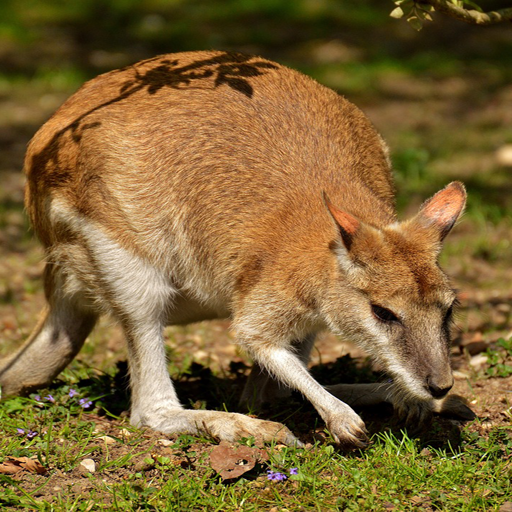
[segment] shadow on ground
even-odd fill
[[[194,362],[186,372],[174,380],[178,395],[185,407],[211,409],[238,412],[238,400],[247,378],[249,367],[242,363],[232,363],[224,375],[216,377],[208,367]],[[422,448],[434,448],[452,450],[457,450],[462,443],[461,430],[462,422],[436,416],[431,423],[420,430],[408,429],[394,417],[392,407],[386,403],[378,406],[356,409],[365,421],[370,437],[377,433],[387,432],[392,434],[399,440],[405,436],[418,439]],[[305,443],[312,443],[316,441],[331,442],[325,430],[325,425],[312,405],[301,397],[300,393],[293,393],[290,398],[264,407],[258,414],[259,418],[281,422],[287,426]],[[129,409],[128,368],[126,361],[122,361],[117,364],[117,370],[114,376],[104,375],[79,381],[76,386],[82,390],[88,390],[88,395],[100,397],[100,416],[113,417],[124,417]],[[373,371],[369,365],[346,355],[331,363],[314,366],[311,370],[312,374],[324,384],[340,382],[340,374],[344,375],[343,382],[350,383],[366,382],[382,380],[384,375]],[[62,383],[58,381],[51,388],[58,388]]]

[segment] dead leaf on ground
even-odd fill
[[[225,441],[222,441],[219,445],[214,448],[210,454],[210,465],[221,477],[224,480],[236,478],[253,469],[256,463],[266,461],[269,457],[267,451],[256,447],[238,446]]]
[[[7,457],[4,462],[0,464],[0,474],[15,474],[21,471],[26,471],[32,473],[41,474],[46,474],[47,470],[39,461],[26,457]]]

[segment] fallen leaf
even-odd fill
[[[512,502],[508,501],[502,504],[499,510],[499,512],[512,512]]]
[[[31,473],[42,474],[46,474],[47,470],[39,461],[26,457],[7,457],[4,463],[0,464],[0,474],[15,474],[21,471],[26,471]]]
[[[256,463],[268,460],[268,454],[265,450],[255,447],[239,446],[223,441],[210,452],[210,466],[220,475],[223,480],[233,479],[238,477],[254,468]]]

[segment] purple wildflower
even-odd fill
[[[41,396],[39,395],[35,395],[34,398],[34,400],[38,401],[36,402],[41,402]]]
[[[291,476],[292,475],[297,475],[298,473],[298,468],[290,468],[289,472]]]
[[[34,438],[34,437],[38,435],[38,432],[36,431],[29,430],[26,437],[30,440]]]
[[[271,481],[283,481],[287,479],[287,476],[284,474],[279,472],[275,472],[271,470],[268,470],[267,473],[267,479]]]
[[[69,392],[69,397],[71,398],[77,395],[79,393],[76,390],[72,389],[70,389]]]
[[[31,440],[32,439],[39,434],[37,433],[39,432],[29,429],[28,431],[24,431],[26,430],[22,428],[17,428],[17,434],[25,436],[26,434],[27,439]]]
[[[91,401],[86,398],[83,398],[79,400],[79,402],[80,406],[84,409],[88,408],[92,406],[92,401]]]
[[[54,397],[50,394],[45,397],[44,396],[44,400],[48,401],[52,403],[55,403],[55,401]]]

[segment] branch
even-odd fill
[[[485,12],[480,12],[476,10],[471,10],[465,9],[454,4],[447,0],[421,0],[421,2],[432,6],[436,11],[441,12],[466,23],[481,25],[488,25],[506,22],[512,22],[512,8],[506,8],[495,11]]]

